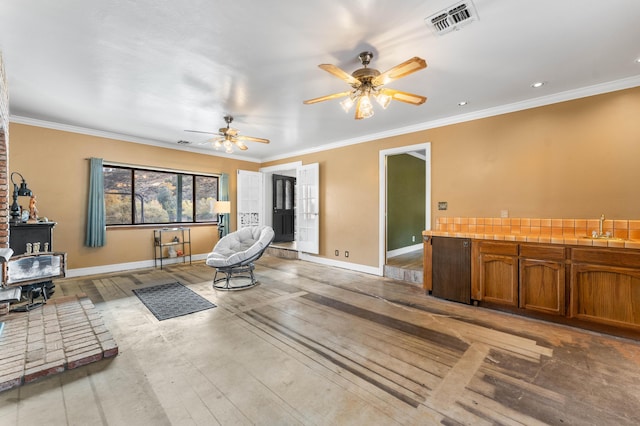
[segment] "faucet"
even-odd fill
[[[603,234],[603,223],[605,219],[605,216],[603,212],[599,220],[599,229],[598,236],[602,236]]]

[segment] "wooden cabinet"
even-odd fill
[[[427,294],[432,291],[432,253],[431,236],[423,236],[423,288]]]
[[[625,336],[631,335],[637,338],[640,327],[640,250],[617,248],[488,240],[472,240],[471,255],[471,300],[503,310]],[[430,236],[424,236],[424,289],[432,292],[436,275],[433,269],[438,261],[434,256],[435,249],[430,243]]]
[[[549,246],[526,244],[520,244],[519,274],[519,307],[554,315],[565,315],[566,295],[566,288],[565,283],[566,269],[565,265],[567,249],[563,246]]]
[[[571,269],[569,317],[587,321],[640,330],[640,253],[634,251],[610,249],[576,248],[572,250]]]
[[[474,276],[476,283],[474,290],[475,299],[493,303],[514,306],[518,306],[518,244],[509,242],[479,241],[475,242],[478,246],[474,251],[478,257],[477,270]]]

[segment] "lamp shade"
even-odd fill
[[[214,204],[213,208],[213,212],[216,214],[226,214],[231,212],[230,207],[232,206],[231,205],[230,201],[216,201]]]

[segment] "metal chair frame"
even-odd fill
[[[231,291],[247,289],[255,286],[260,283],[256,280],[253,272],[255,268],[254,262],[262,256],[273,240],[273,237],[261,251],[237,264],[221,267],[216,267],[216,272],[213,281],[213,288],[218,290]],[[231,285],[231,280],[235,278],[242,278],[251,280],[248,284],[239,285],[235,286]],[[223,273],[225,277],[218,278],[218,273]]]

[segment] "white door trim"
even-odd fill
[[[389,156],[421,150],[425,150],[425,178],[426,182],[425,207],[425,230],[431,230],[431,157],[430,142],[425,143],[389,149],[379,151],[379,250],[379,254],[378,275],[383,276],[386,253],[386,195],[387,187],[386,164],[386,157]]]
[[[294,170],[301,166],[302,166],[302,161],[297,161],[295,162],[294,162],[283,164],[260,168],[259,171],[265,173],[270,173],[278,171],[283,171]]]

